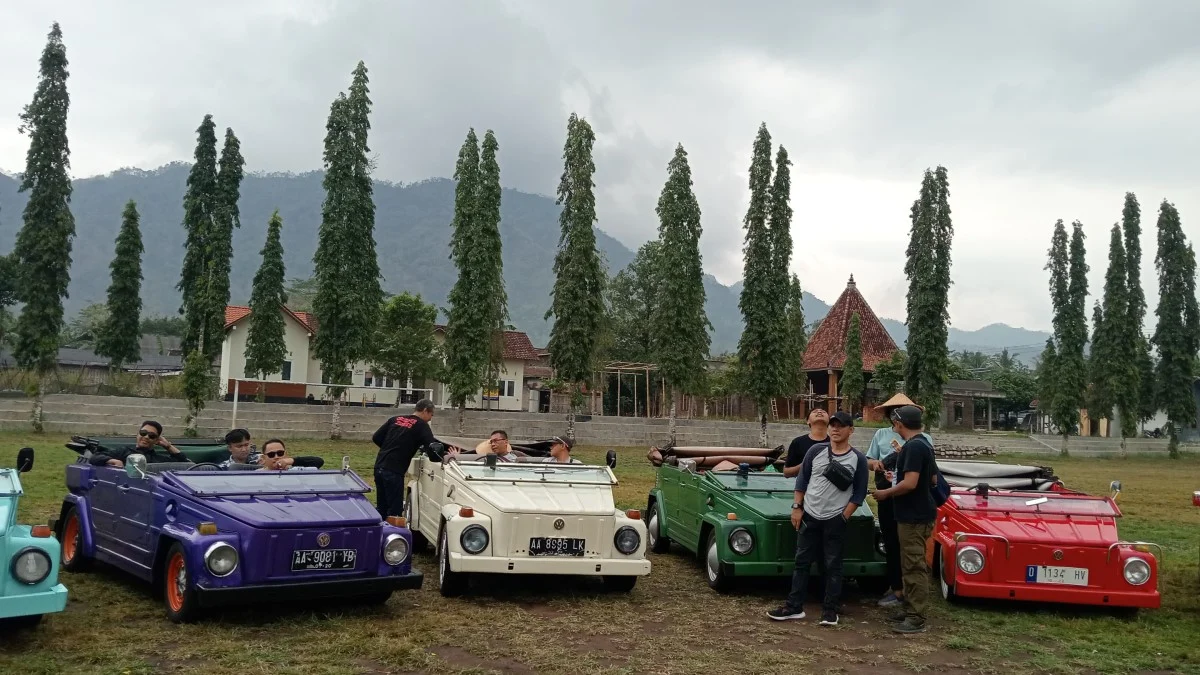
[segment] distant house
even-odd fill
[[[92,379],[99,381],[107,381],[107,376],[110,370],[110,360],[88,349],[63,347],[58,350],[56,363],[60,376],[83,375],[95,375]],[[138,363],[122,364],[121,372],[166,375],[179,374],[182,368],[182,357],[178,355],[159,354],[157,350],[147,348],[144,345]],[[0,368],[9,369],[18,367],[12,354],[5,350],[0,353]]]

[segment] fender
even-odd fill
[[[490,516],[476,512],[472,517],[464,517],[459,515],[460,506],[456,504],[447,504],[442,507],[442,529],[446,536],[449,549],[453,552],[460,552],[459,538],[463,530],[470,525],[475,524],[481,525],[488,531],[489,537],[488,547],[479,555],[490,555],[494,533]]]
[[[728,535],[732,530],[740,527],[748,530],[757,542],[758,538],[756,526],[753,522],[720,518],[714,512],[710,511],[701,517],[701,540],[698,544],[696,550],[702,553],[706,544],[707,534],[711,529],[717,533],[717,543],[719,552],[731,553],[728,548]]]
[[[55,535],[61,538],[63,525],[67,509],[71,507],[75,507],[80,523],[81,545],[80,554],[87,558],[95,558],[95,541],[94,532],[86,497],[75,493],[68,493],[64,498],[59,517],[54,526]]]
[[[661,490],[657,487],[651,489],[648,495],[648,499],[644,522],[648,527],[652,512],[656,512],[659,517],[659,530],[666,536],[670,536],[668,534],[669,529],[663,504],[663,500]]]

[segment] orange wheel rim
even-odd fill
[[[68,520],[65,526],[62,545],[62,557],[64,563],[70,563],[75,557],[79,546],[78,541],[80,529],[77,515],[72,515]]]
[[[176,553],[169,559],[165,573],[166,597],[170,609],[175,612],[182,611],[184,604],[184,597],[187,583],[185,562],[182,554]]]

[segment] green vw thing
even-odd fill
[[[649,458],[656,468],[655,486],[650,490],[646,512],[648,546],[654,553],[666,553],[672,541],[700,557],[709,586],[718,591],[728,591],[738,577],[791,577],[795,563],[796,531],[790,522],[795,480],[781,474],[783,448],[670,447],[650,449]],[[882,585],[885,572],[883,540],[872,510],[865,504],[854,513],[848,527],[844,558],[844,576]]]

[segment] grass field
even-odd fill
[[[710,592],[694,559],[678,550],[652,557],[654,569],[629,595],[604,594],[596,582],[549,579],[493,578],[477,584],[469,597],[447,601],[437,594],[434,562],[427,552],[415,562],[427,576],[424,590],[397,592],[384,607],[262,607],[226,611],[194,625],[173,626],[147,587],[109,568],[61,576],[71,595],[66,612],[48,617],[36,631],[0,636],[0,673],[256,673],[317,675],[351,673],[627,673],[974,672],[978,673],[1075,672],[1200,672],[1200,585],[1197,580],[1200,510],[1190,505],[1190,494],[1200,487],[1200,459],[1191,454],[1183,459],[1036,459],[1051,464],[1068,485],[1101,494],[1113,478],[1124,482],[1122,537],[1155,541],[1166,548],[1164,608],[1131,617],[1079,608],[982,603],[949,606],[935,599],[930,632],[914,637],[894,637],[870,596],[848,585],[842,626],[821,630],[811,621],[777,624],[762,615],[786,593],[785,581],[749,585],[728,596]],[[10,467],[18,447],[29,444],[38,450],[36,470],[23,476],[26,493],[19,512],[23,522],[43,523],[58,511],[63,491],[62,465],[75,457],[56,436],[34,437],[0,431],[0,464]],[[617,501],[622,508],[643,507],[654,476],[641,448],[619,449]],[[321,454],[331,463],[348,454],[355,470],[368,479],[374,448],[367,443],[295,441],[293,454]],[[602,462],[602,450],[581,448],[577,455]]]

